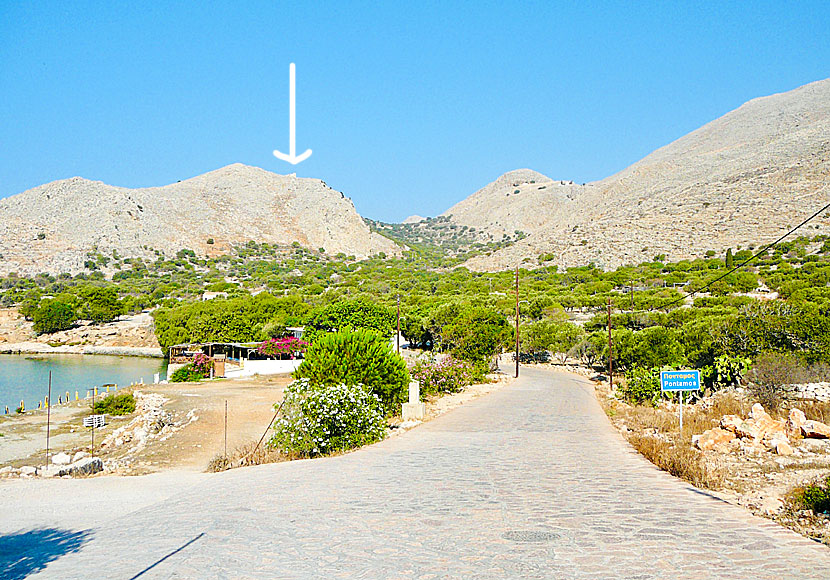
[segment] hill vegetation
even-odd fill
[[[76,275],[7,276],[0,279],[0,304],[17,306],[29,317],[52,311],[58,323],[80,317],[103,321],[122,314],[153,308],[157,335],[163,347],[182,342],[215,340],[254,341],[274,337],[275,329],[303,325],[324,332],[346,327],[371,329],[388,336],[393,328],[396,299],[400,297],[402,334],[415,346],[451,354],[475,364],[482,373],[499,350],[510,349],[514,338],[512,321],[515,305],[513,272],[482,273],[433,263],[423,255],[356,260],[344,255],[332,256],[300,247],[249,243],[234,249],[234,255],[203,259],[184,249],[172,261],[159,254],[155,262],[109,256],[108,266],[116,266],[111,280],[99,269],[107,256],[90,255],[92,270]],[[567,354],[588,364],[601,364],[607,355],[606,306],[611,300],[616,367],[621,373],[677,364],[703,369],[710,388],[727,381],[732,371],[768,352],[792,353],[805,364],[830,364],[830,238],[823,235],[788,240],[724,279],[705,287],[727,271],[727,262],[739,264],[755,251],[748,247],[701,259],[669,262],[662,257],[606,272],[592,264],[561,270],[544,262],[535,270],[520,269],[520,343],[525,357],[548,352],[562,360]],[[205,291],[224,293],[211,300],[201,300]],[[705,288],[705,292],[684,299],[684,294]]]

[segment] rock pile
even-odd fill
[[[814,400],[821,402],[830,402],[830,382],[818,382],[814,383],[797,384],[791,385],[799,398]]]
[[[109,471],[117,471],[131,467],[134,456],[152,441],[164,441],[192,422],[199,420],[194,410],[189,411],[184,417],[178,418],[172,413],[163,408],[168,399],[159,394],[135,391],[134,395],[136,399],[136,417],[128,424],[115,430],[105,438],[101,445],[102,449],[119,452],[106,461],[105,468]]]
[[[792,455],[798,451],[792,446],[798,438],[822,439],[830,439],[830,426],[814,420],[807,420],[805,414],[797,408],[792,409],[785,421],[773,419],[757,402],[752,408],[749,417],[744,419],[737,415],[724,415],[718,427],[707,430],[702,434],[693,436],[692,441],[694,446],[704,451],[714,450],[724,452],[736,450],[749,451],[759,451],[766,449],[781,455]]]
[[[0,469],[0,476],[29,478],[37,476],[44,477],[62,477],[67,478],[92,475],[103,471],[104,467],[102,460],[97,457],[91,457],[85,452],[78,452],[72,458],[66,453],[62,452],[53,456],[51,464],[39,467],[25,466],[18,468],[7,466]]]

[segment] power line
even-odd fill
[[[767,245],[747,259],[720,276],[706,284],[701,288],[688,293],[681,297],[659,307],[661,309],[671,306],[705,290],[717,282],[725,278],[765,253],[771,248],[775,246],[793,233],[830,208],[830,202],[783,235],[773,242]],[[652,308],[643,312],[650,312],[656,309]]]

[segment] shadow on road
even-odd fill
[[[202,532],[178,548],[163,557],[140,572],[134,576],[129,579],[131,580],[135,580],[142,576],[150,570],[172,556],[183,550],[187,547],[203,537],[206,533]]]
[[[79,551],[84,544],[91,538],[90,530],[78,531],[73,531],[50,528],[44,528],[4,535],[0,536],[0,578],[7,580],[19,580],[43,569],[51,562],[67,554]]]

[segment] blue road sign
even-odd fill
[[[661,391],[677,391],[700,390],[700,370],[680,370],[678,371],[660,371]]]

